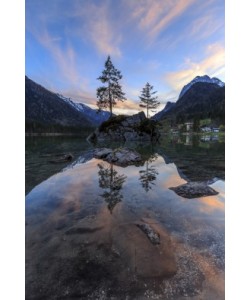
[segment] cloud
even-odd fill
[[[99,53],[106,55],[121,57],[122,53],[120,49],[120,44],[122,40],[122,35],[117,29],[117,23],[118,21],[111,17],[111,6],[110,1],[103,1],[99,4],[89,1],[83,2],[76,2],[75,8],[71,17],[77,18],[80,23],[80,29],[76,30],[84,42],[87,37],[93,44]]]
[[[150,38],[155,38],[173,22],[185,12],[196,0],[160,0],[152,1],[148,0],[134,1],[131,0],[126,2],[132,10],[132,17],[137,20],[139,28],[147,31]]]
[[[219,30],[219,29],[224,28],[224,19],[216,17],[216,15],[214,11],[214,9],[210,10],[205,12],[207,13],[201,17],[198,18],[193,21],[190,27],[186,33],[187,34],[189,38],[195,37],[198,39],[203,39],[207,38]]]
[[[91,19],[90,24],[90,35],[93,42],[96,46],[99,52],[106,55],[118,56],[119,58],[121,55],[121,51],[118,46],[121,40],[121,36],[116,34],[113,29],[113,26],[109,23],[108,18],[106,11],[101,10],[99,16],[98,11],[94,12],[96,13],[96,18]]]
[[[136,102],[131,99],[128,99],[123,102],[119,101],[118,101],[116,106],[114,107],[118,108],[129,109],[140,110],[140,108],[138,102]]]
[[[77,69],[77,63],[76,54],[69,40],[65,41],[65,45],[62,47],[61,40],[61,36],[54,36],[50,34],[45,23],[41,22],[39,27],[28,28],[28,30],[39,43],[49,52],[53,59],[58,70],[58,74],[66,79],[68,83],[76,85],[80,82],[86,85],[88,80],[79,75]]]
[[[79,103],[83,103],[95,107],[93,108],[97,108],[96,105],[97,100],[94,94],[94,93],[89,92],[82,88],[82,89],[78,87],[76,88],[63,89],[59,92],[62,94],[66,97],[67,97],[71,98],[74,102]]]
[[[188,7],[192,4],[193,4],[195,0],[179,0],[181,1],[176,1],[170,8],[166,15],[159,20],[158,21],[149,33],[151,35],[149,36],[155,37],[175,19],[180,16],[183,12],[185,12]]]
[[[170,72],[164,75],[164,79],[174,90],[179,92],[184,85],[191,81],[194,77],[204,75],[206,74],[213,77],[219,75],[223,76],[224,68],[224,61],[225,51],[223,46],[219,44],[212,44],[207,47],[206,51],[207,57],[200,61],[196,62],[190,59],[186,59],[184,64],[180,70],[174,72]]]

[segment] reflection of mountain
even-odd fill
[[[169,141],[162,143],[157,149],[157,151],[164,159],[167,165],[169,163],[174,163],[177,167],[180,176],[184,179],[188,181],[205,181],[210,180],[216,177],[223,179],[225,178],[225,150],[224,143],[218,143],[214,142],[209,144],[209,148],[205,147],[201,147],[200,143],[197,146],[194,140],[193,145],[188,147],[184,144],[176,143],[172,143],[170,145]]]
[[[145,163],[145,170],[140,170],[139,172],[140,176],[139,180],[141,181],[142,188],[143,187],[147,193],[151,188],[152,190],[152,185],[156,184],[153,182],[156,180],[158,173],[156,169],[153,165],[150,165],[152,162],[156,160],[158,156],[157,154],[154,154],[150,156],[150,157]]]
[[[101,163],[103,164],[98,164],[99,172],[98,170],[99,180],[99,186],[106,191],[102,194],[101,195],[107,203],[111,214],[116,204],[122,201],[123,196],[121,193],[122,186],[126,179],[126,176],[122,174],[122,175],[118,174],[118,172],[114,169],[113,164],[105,164]]]

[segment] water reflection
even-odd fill
[[[162,137],[160,144],[142,143],[128,143],[124,146],[119,142],[104,144],[101,146],[115,148],[125,146],[135,150],[141,154],[145,162],[149,159],[152,154],[156,152],[160,154],[164,159],[166,164],[174,162],[178,169],[180,176],[186,180],[196,181],[199,180],[209,180],[215,177],[224,179],[225,154],[224,137],[220,135],[213,137],[209,136],[209,140],[205,142],[201,140],[202,135],[179,135],[167,137]],[[37,185],[51,176],[68,168],[71,168],[78,164],[86,162],[93,158],[92,151],[93,148],[86,142],[84,138],[65,138],[59,137],[55,138],[45,137],[38,137],[34,138],[26,138],[26,194]],[[74,159],[71,163],[66,162],[61,164],[52,164],[48,162],[50,158],[59,154],[57,153],[73,153]],[[147,179],[154,179],[154,174],[150,175],[147,171],[147,166],[145,165],[144,173],[141,172],[143,183],[145,173],[145,188],[149,190]],[[205,140],[207,139],[207,134],[204,134]],[[213,140],[219,138],[218,142]],[[149,180],[149,187],[151,182],[156,183]],[[148,167],[151,168],[150,163]]]
[[[219,140],[219,136],[217,135],[204,135],[199,139],[203,142],[217,141]]]
[[[74,164],[35,187],[26,197],[26,289],[27,299],[121,299],[125,297],[132,299],[144,299],[147,291],[150,299],[180,299],[195,296],[205,299],[224,299],[224,281],[218,279],[219,274],[223,278],[224,257],[224,182],[217,182],[212,185],[220,194],[212,197],[186,200],[172,192],[169,187],[185,183],[179,174],[175,163],[168,163],[161,155],[149,153],[144,149],[143,156],[145,160],[144,166],[118,167],[100,160],[92,159],[84,163],[80,160],[78,164]],[[147,235],[135,224],[147,224],[149,229],[159,234],[161,243],[156,246],[151,244]],[[183,148],[177,155],[179,165],[183,160]],[[172,157],[173,153],[168,148],[165,152]],[[210,290],[217,294],[209,294]],[[211,281],[216,277],[216,283]]]
[[[216,177],[223,179],[225,178],[225,146],[224,142],[210,140],[206,142],[201,141],[201,136],[193,135],[191,141],[190,141],[192,145],[188,146],[185,139],[181,143],[177,143],[175,140],[166,138],[161,140],[161,145],[157,147],[157,151],[164,159],[166,163],[174,162],[178,169],[180,176],[186,180],[191,181],[205,181],[210,180]],[[181,136],[181,138],[187,137],[188,139],[192,137],[185,136]]]
[[[158,174],[159,174],[155,166],[151,165],[157,158],[158,156],[158,154],[154,153],[156,154],[152,154],[148,160],[146,160],[145,165],[145,169],[139,171],[140,176],[139,179],[141,182],[141,184],[145,191],[148,192],[151,188],[152,190],[152,185],[156,184],[154,182],[156,179]]]
[[[99,182],[99,187],[100,187],[105,190],[100,196],[104,198],[105,202],[107,202],[109,211],[112,215],[113,210],[117,203],[121,202],[123,197],[122,193],[121,195],[121,190],[124,183],[126,179],[126,176],[122,174],[119,174],[112,164],[108,164],[100,163],[99,165],[98,163],[99,172],[98,170]]]
[[[192,146],[193,144],[192,135],[188,134],[186,136],[185,143],[184,144],[188,146]]]

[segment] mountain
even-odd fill
[[[220,80],[219,79],[214,77],[215,78],[211,78],[207,75],[203,75],[205,76],[197,76],[189,83],[183,87],[180,93],[179,98],[180,99],[194,84],[198,82],[209,83],[215,84],[219,86],[220,87],[222,87],[226,84]]]
[[[166,105],[163,109],[164,110],[162,110],[154,115],[152,118],[154,120],[159,120],[168,112],[174,107],[176,103],[174,102],[172,102],[168,101]]]
[[[63,95],[57,94],[58,96],[59,97],[76,109],[78,111],[82,113],[83,113],[84,117],[91,123],[96,126],[98,126],[109,118],[110,114],[109,112],[101,110],[102,111],[100,111],[93,109],[86,105],[82,103],[77,103],[73,102],[70,98],[64,97]]]
[[[98,126],[103,121],[108,119],[110,113],[102,111],[97,115],[96,110],[92,109],[86,105],[79,103],[75,103],[69,99],[48,90],[33,81],[26,76],[25,77],[25,110],[26,132],[78,132],[83,132],[84,130]]]
[[[207,118],[218,119],[223,123],[225,119],[225,85],[221,86],[215,83],[197,82],[192,84],[189,88],[177,101],[173,107],[160,115],[160,120],[168,118],[172,120],[175,123],[180,123],[191,120]]]

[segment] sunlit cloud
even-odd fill
[[[86,3],[79,2],[75,7],[74,13],[82,20],[80,28],[78,32],[84,41],[87,38],[91,41],[99,53],[106,55],[108,55],[120,57],[121,55],[120,45],[122,38],[121,33],[116,30],[117,27],[114,20],[110,15],[111,5],[109,1],[103,1],[97,5],[93,2],[84,2]]]
[[[77,103],[81,103],[86,104],[90,106],[92,106],[96,109],[97,108],[96,103],[97,101],[95,96],[94,93],[91,93],[85,90],[78,87],[77,89],[75,88],[65,89],[60,92],[64,95],[63,96],[70,98],[73,101]]]
[[[130,99],[128,99],[123,102],[119,101],[118,101],[116,106],[115,107],[114,112],[118,114],[124,114],[131,115],[139,112],[142,109],[138,106],[140,105],[134,101]]]
[[[207,47],[206,51],[207,57],[202,60],[197,62],[187,58],[180,70],[174,72],[170,72],[165,75],[164,78],[167,84],[168,84],[176,91],[180,91],[181,88],[192,80],[194,77],[204,75],[206,74],[210,76],[220,75],[223,76],[224,66],[224,61],[225,51],[223,46],[219,44],[212,44]]]
[[[138,113],[140,111],[138,110],[132,109],[128,109],[120,108],[120,109],[118,108],[114,108],[113,110],[114,114],[119,115],[133,115]]]
[[[174,21],[184,13],[196,0],[177,0],[173,1],[168,0],[144,1],[143,0],[139,1],[134,1],[130,0],[125,2],[131,7],[133,18],[137,19],[139,28],[147,31],[149,38],[155,38],[164,30]]]
[[[180,16],[189,6],[195,2],[195,0],[181,0],[179,1],[171,1],[171,5],[172,4],[169,10],[166,15],[159,20],[158,21],[149,33],[152,37],[156,36],[165,28],[176,18]]]

